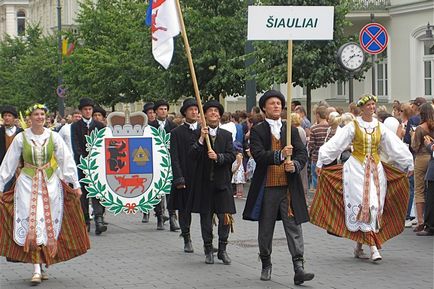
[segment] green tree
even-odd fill
[[[55,92],[57,85],[58,66],[57,61],[57,45],[54,37],[43,37],[40,28],[36,26],[27,28],[27,37],[17,38],[13,38],[6,36],[5,40],[0,43],[0,105],[7,104],[13,105],[23,110],[35,102],[45,103],[51,110],[55,110],[57,106],[57,96]]]
[[[152,57],[150,28],[144,25],[146,14],[147,4],[140,0],[123,1],[119,0],[101,0],[97,2],[86,0],[81,5],[81,10],[77,18],[79,34],[75,36],[80,44],[63,66],[64,82],[68,90],[68,100],[70,104],[76,103],[78,98],[85,96],[91,97],[102,104],[113,105],[121,101],[130,102],[142,99],[147,101],[163,98],[170,100],[176,100],[183,96],[194,96],[193,87],[181,37],[175,37],[175,51],[171,66],[166,71]],[[243,69],[244,65],[241,57],[244,53],[246,1],[223,0],[218,2],[212,1],[182,0],[185,22],[194,60],[201,96],[217,98],[221,95],[244,93]]]
[[[344,29],[352,24],[345,17],[349,10],[349,2],[340,0],[285,0],[262,0],[262,5],[322,6],[334,6],[334,27],[333,40],[327,41],[294,41],[293,52],[293,73],[292,78],[294,86],[298,85],[307,89],[307,111],[310,115],[311,107],[311,90],[326,86],[339,80],[347,80],[347,75],[338,65],[336,61],[336,53],[340,46],[350,40],[352,36],[346,35]],[[283,41],[256,41],[254,44],[256,51],[253,53],[256,61],[252,68],[254,70],[259,90],[265,90],[275,83],[287,83],[287,42]],[[367,70],[367,65],[364,70],[357,74],[355,78],[362,78],[363,72]]]

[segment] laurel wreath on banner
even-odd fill
[[[85,183],[88,193],[88,198],[95,197],[101,200],[101,204],[107,208],[108,210],[116,215],[122,212],[131,213],[135,213],[139,210],[146,213],[153,209],[160,201],[161,195],[170,193],[172,177],[171,168],[171,161],[169,153],[170,138],[170,134],[166,133],[164,129],[157,129],[150,126],[156,146],[163,146],[158,151],[162,156],[161,163],[159,164],[162,169],[158,181],[153,182],[153,188],[147,193],[147,200],[143,195],[138,204],[125,204],[109,190],[106,189],[106,185],[101,183],[99,179],[99,175],[96,171],[99,167],[96,162],[96,158],[100,153],[97,149],[102,147],[106,128],[100,130],[96,129],[92,131],[90,135],[86,135],[86,150],[89,153],[87,157],[80,157],[79,169],[83,170],[86,177],[79,181]]]

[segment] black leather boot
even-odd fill
[[[177,221],[176,211],[170,211],[170,218],[169,222],[170,226],[170,231],[174,231],[173,232],[180,230],[180,228]]]
[[[271,278],[272,267],[271,260],[271,256],[269,255],[265,256],[261,256],[260,254],[260,258],[262,263],[262,267],[260,280],[267,281],[269,281]]]
[[[194,252],[191,240],[190,233],[188,232],[186,233],[182,233],[181,235],[184,239],[184,252],[187,253],[192,253]]]
[[[149,213],[143,213],[142,223],[148,223],[149,221]]]
[[[214,264],[214,260],[213,249],[212,243],[208,244],[206,244],[204,245],[205,257],[205,263],[208,264]]]
[[[229,265],[231,264],[231,260],[228,255],[226,249],[227,243],[229,242],[225,241],[219,241],[218,251],[217,255],[218,259],[222,260],[225,265]]]
[[[309,281],[313,279],[314,278],[314,274],[312,273],[306,273],[304,270],[304,264],[303,266],[304,261],[303,257],[295,257],[293,258],[294,272],[295,272],[294,279],[294,284],[296,285],[300,285],[304,283],[305,281]]]
[[[163,217],[162,215],[158,215],[157,218],[157,230],[164,230],[164,222]]]
[[[95,226],[96,226],[95,230],[95,234],[98,235],[99,235],[104,232],[107,231],[107,226],[104,225],[102,216],[95,216]]]

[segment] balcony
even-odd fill
[[[350,3],[350,9],[352,12],[361,11],[373,11],[384,10],[392,5],[390,0],[351,0]]]

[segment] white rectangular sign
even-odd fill
[[[333,40],[334,13],[334,6],[249,6],[248,13],[248,40]]]

